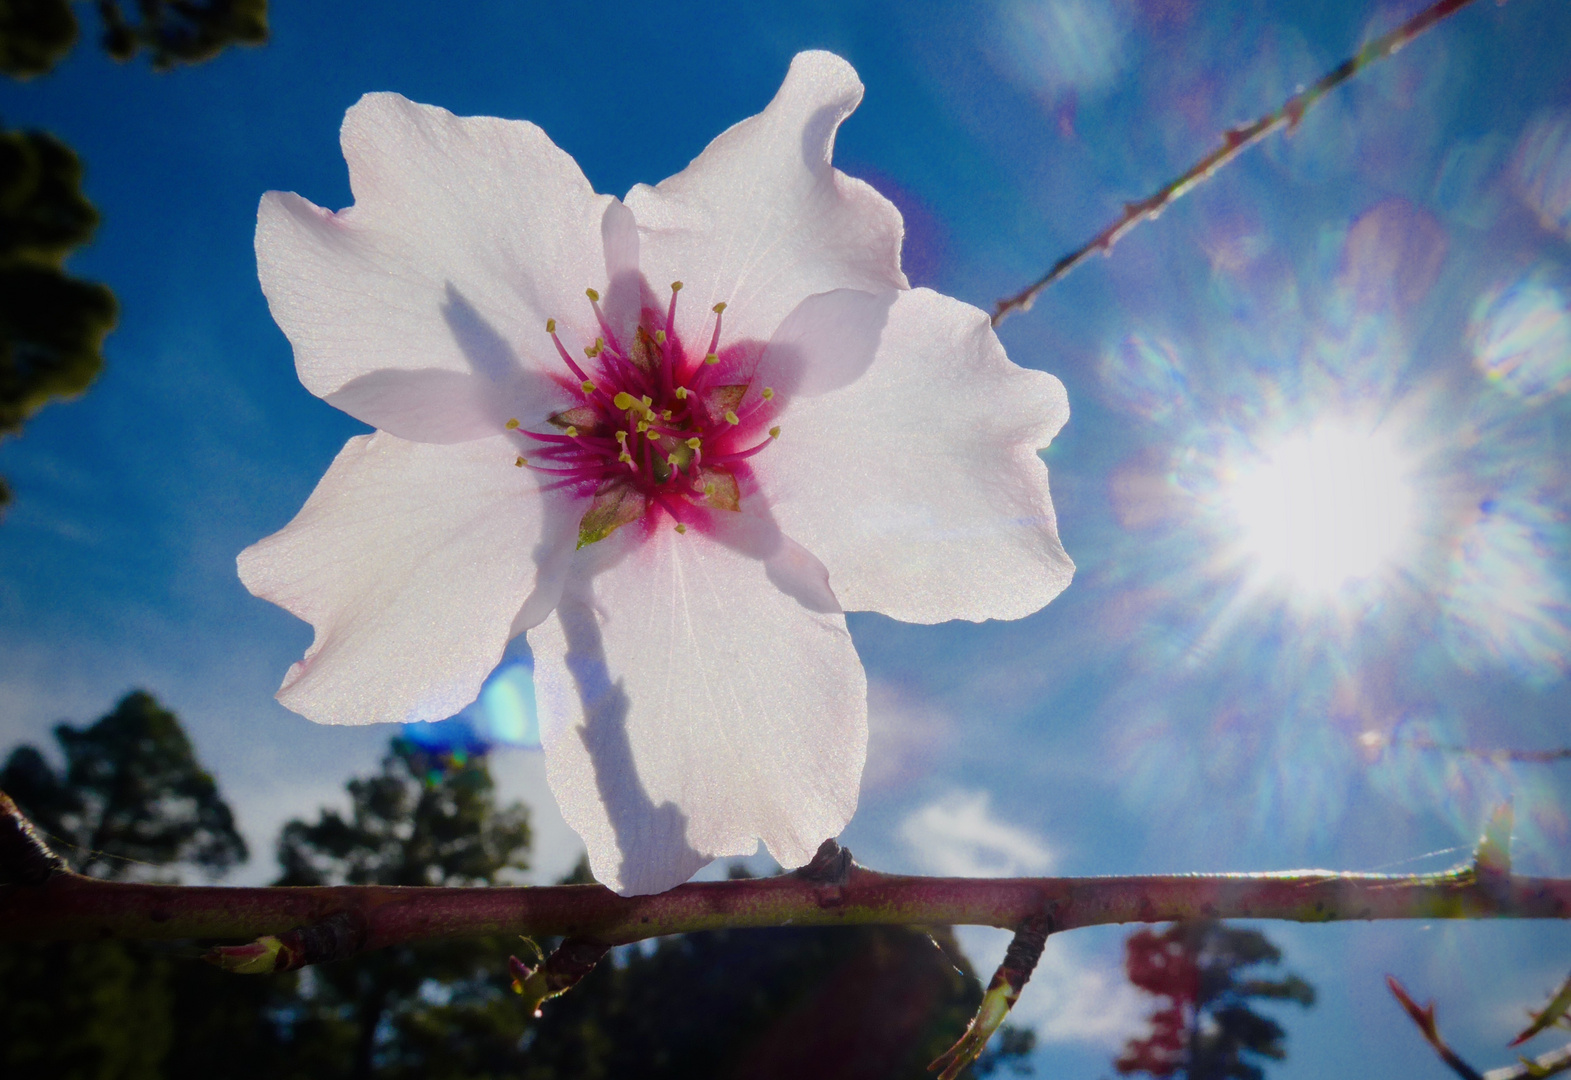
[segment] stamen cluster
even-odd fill
[[[581,523],[579,545],[590,543],[658,509],[671,516],[679,533],[705,518],[704,510],[739,510],[744,463],[780,434],[777,426],[762,430],[780,404],[772,387],[750,395],[751,376],[740,370],[748,355],[740,345],[721,350],[722,316],[727,304],[718,302],[707,350],[701,353],[685,348],[675,327],[676,303],[683,283],[674,281],[663,321],[657,311],[645,309],[629,343],[620,341],[601,309],[597,290],[586,289],[600,332],[579,363],[562,343],[552,318],[545,327],[574,381],[559,380],[580,402],[545,419],[556,431],[526,430],[515,417],[506,426],[540,446],[539,451],[518,457],[514,463],[560,478],[556,483],[595,497]]]

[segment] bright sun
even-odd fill
[[[1409,460],[1390,431],[1326,423],[1284,439],[1261,458],[1241,469],[1229,485],[1228,504],[1240,527],[1242,548],[1261,578],[1287,583],[1305,593],[1328,596],[1353,580],[1367,578],[1392,565],[1414,539],[1415,512]]]

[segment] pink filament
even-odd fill
[[[663,342],[642,328],[657,367],[646,372],[620,346],[595,298],[590,301],[603,338],[591,361],[593,373],[574,360],[552,327],[549,332],[558,354],[579,383],[580,408],[593,409],[593,420],[577,424],[578,434],[527,430],[517,432],[537,444],[527,466],[543,474],[561,478],[549,486],[579,487],[585,495],[618,475],[677,522],[685,522],[704,505],[705,495],[697,480],[700,465],[724,470],[759,453],[772,439],[732,451],[741,432],[757,430],[756,418],[776,403],[753,397],[733,425],[722,414],[711,416],[711,407],[699,394],[720,364],[705,364],[705,357],[718,354],[723,316],[717,311],[707,353],[689,357],[675,333],[677,290],[673,290],[664,318]],[[636,404],[625,410],[615,408],[615,398],[625,392]],[[686,444],[696,437],[700,445],[689,448]]]

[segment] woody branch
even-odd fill
[[[964,924],[1016,928],[1046,913],[1055,932],[1093,925],[1203,918],[1259,918],[1306,922],[1416,918],[1571,918],[1571,879],[1512,875],[1506,845],[1510,814],[1498,815],[1473,862],[1439,874],[1391,875],[1312,870],[1262,873],[987,879],[891,875],[856,866],[831,840],[813,867],[777,877],[687,884],[658,895],[622,897],[598,885],[472,888],[351,886],[230,888],[108,882],[72,873],[51,855],[10,800],[0,793],[0,940],[135,939],[251,939],[317,927],[314,938],[259,971],[298,965],[409,941],[491,935],[564,936],[613,946],[662,935],[728,928],[854,924]]]

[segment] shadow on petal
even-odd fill
[[[832,156],[834,139],[839,126],[854,106],[838,100],[821,106],[804,124],[801,142],[803,163],[821,182],[833,180],[829,172]]]
[[[797,305],[775,331],[760,359],[752,382],[759,388],[769,385],[790,399],[795,396],[815,396],[848,386],[867,372],[877,352],[890,311],[899,294],[893,290],[875,293],[851,289],[837,289],[807,297]]]
[[[412,370],[388,368],[360,375],[323,399],[371,426],[410,441],[440,444],[457,443],[499,434],[511,416],[545,416],[563,395],[547,376],[528,368],[517,352],[449,281],[442,316],[471,369],[468,373],[436,368]]]
[[[543,508],[541,538],[530,553],[537,570],[534,589],[524,601],[512,624],[509,639],[514,638],[541,623],[559,604],[569,573],[577,539],[579,524],[585,502],[561,491],[542,491]]]
[[[567,643],[565,664],[574,681],[586,721],[576,732],[592,762],[597,789],[613,831],[620,863],[613,877],[624,896],[663,891],[685,880],[711,860],[686,843],[688,817],[671,801],[655,807],[639,777],[627,731],[630,700],[621,682],[611,680],[596,614],[581,598],[565,598],[557,611]],[[605,867],[595,867],[597,877],[606,878]],[[591,849],[592,864],[598,853]]]
[[[459,443],[496,434],[502,428],[493,416],[485,382],[471,374],[432,368],[412,371],[385,368],[357,377],[324,398],[331,405],[368,424],[408,441],[441,444]]]
[[[830,587],[828,571],[815,555],[783,533],[776,522],[766,512],[733,515],[719,512],[713,516],[712,540],[763,563],[768,580],[784,594],[794,599],[808,610],[822,614],[840,614],[843,609]]]
[[[515,350],[449,280],[446,286],[446,299],[442,308],[442,315],[474,372],[494,383],[504,384],[518,378],[523,372],[523,366]]]
[[[532,369],[511,345],[450,281],[442,314],[471,368],[475,392],[483,402],[496,431],[501,431],[507,420],[513,417],[541,419],[564,404],[567,399],[561,387],[541,371]],[[541,339],[545,340],[545,330],[541,327]]]
[[[602,306],[602,311],[618,340],[613,343],[619,350],[630,346],[643,309],[655,303],[655,298],[639,269],[639,240],[636,222],[631,211],[619,201],[613,201],[607,208],[602,220],[602,236],[605,252],[607,287]]]

